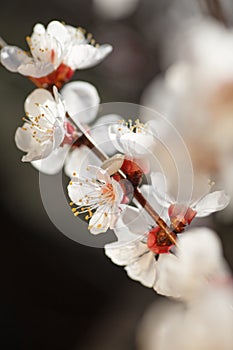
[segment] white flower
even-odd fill
[[[113,0],[94,0],[93,3],[95,9],[100,16],[112,20],[117,20],[125,18],[129,16],[134,12],[137,7],[139,0],[121,0],[117,2]]]
[[[197,227],[179,236],[178,245],[175,251],[175,254],[160,255],[156,266],[157,270],[157,277],[154,289],[160,294],[177,298],[183,300],[190,301],[200,296],[203,291],[207,288],[208,284],[225,284],[229,278],[229,272],[223,259],[221,245],[217,234],[213,231],[204,227]]]
[[[27,115],[27,121],[23,128],[18,128],[15,137],[18,148],[28,153],[22,160],[25,161],[30,161],[35,168],[46,174],[54,174],[60,171],[64,164],[66,174],[71,177],[73,172],[86,168],[88,164],[100,165],[98,158],[90,152],[86,146],[82,146],[77,148],[72,147],[73,143],[77,138],[77,129],[73,122],[81,124],[86,128],[89,128],[86,124],[93,121],[97,115],[100,98],[95,87],[89,83],[81,81],[69,83],[61,90],[62,100],[56,91],[56,100],[46,89],[37,89],[30,94],[26,100],[25,105],[25,111]],[[105,141],[101,146],[106,153],[110,154],[114,151],[110,144],[108,133],[108,123],[118,120],[120,116],[111,115],[107,115],[100,118],[91,129],[91,135],[95,141],[99,142],[101,134]],[[67,110],[73,121],[67,119],[65,115]],[[38,134],[38,125],[43,127]],[[51,124],[54,124],[52,133]]]
[[[156,262],[154,253],[149,249],[144,238],[149,230],[149,225],[140,211],[136,208],[130,207],[128,206],[118,220],[114,229],[114,231],[119,241],[105,245],[105,253],[116,265],[125,266],[125,269],[129,277],[139,282],[148,287],[153,287],[156,279]]]
[[[84,178],[74,173],[68,186],[68,193],[71,200],[71,205],[76,205],[72,210],[75,216],[82,214],[85,214],[85,219],[89,220],[89,229],[92,234],[98,234],[107,231],[108,228],[113,228],[121,211],[120,204],[123,198],[123,192],[118,182],[111,178],[105,170],[95,166],[89,166],[87,170],[89,173],[89,177]]]
[[[153,195],[159,204],[163,207],[167,208],[170,218],[173,214],[172,211],[178,211],[180,205],[181,213],[180,211],[181,216],[184,216],[189,208],[192,209],[194,216],[190,218],[191,221],[195,215],[197,217],[205,217],[213,213],[224,209],[229,203],[229,196],[224,193],[224,191],[217,191],[210,193],[206,193],[199,198],[194,200],[194,199],[187,203],[176,203],[176,200],[169,194],[166,186],[167,182],[162,173],[157,172],[151,174],[151,178],[153,191]]]
[[[143,156],[152,150],[155,144],[155,136],[154,131],[149,123],[145,124],[145,125],[136,120],[134,124],[130,119],[127,123],[123,120],[109,127],[109,136],[117,150],[120,152],[133,157],[141,157]]]
[[[65,114],[66,112],[65,107],[55,87],[54,88],[54,99],[51,93],[43,89],[36,89],[28,96],[25,102],[25,107],[26,117],[24,118],[25,122],[22,127],[18,128],[15,136],[15,140],[17,147],[27,153],[22,159],[22,161],[29,161],[29,162],[48,157],[53,151],[59,148],[65,137],[67,132],[65,122]]]
[[[112,51],[112,47],[107,44],[99,46],[98,45],[94,46],[94,40],[90,34],[85,37],[83,30],[79,28],[75,28],[71,26],[65,25],[57,21],[53,21],[48,24],[47,29],[41,23],[34,25],[32,36],[27,38],[31,53],[31,57],[24,51],[15,46],[5,46],[1,51],[1,63],[9,70],[13,72],[18,72],[24,75],[37,78],[44,77],[59,68],[61,64],[70,68],[71,70],[88,68],[97,64],[101,61]]]

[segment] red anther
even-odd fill
[[[61,63],[58,68],[48,75],[40,78],[30,77],[29,78],[37,87],[49,89],[50,88],[54,85],[59,89],[62,87],[64,83],[70,80],[74,73],[74,70],[62,63]]]
[[[172,225],[175,230],[180,233],[180,232],[184,231],[185,227],[185,226],[190,225],[190,224],[194,218],[196,216],[197,212],[191,208],[181,204],[172,204],[168,209],[168,214],[170,218],[171,222]]]
[[[169,253],[170,250],[173,245],[169,239],[167,235],[161,228],[157,226],[150,230],[147,239],[147,245],[148,247],[153,253],[158,254],[162,254]],[[174,238],[176,237],[174,233]]]

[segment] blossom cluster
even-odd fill
[[[15,139],[17,147],[25,153],[22,158],[22,162],[29,162],[37,169],[46,174],[55,174],[64,169],[65,174],[70,178],[67,189],[70,200],[71,211],[75,217],[79,217],[88,222],[87,226],[91,234],[98,235],[112,229],[116,236],[117,241],[104,246],[106,255],[116,264],[124,267],[129,277],[162,294],[184,298],[188,293],[182,294],[182,287],[178,288],[173,271],[175,267],[182,272],[183,254],[189,247],[183,246],[183,239],[186,235],[185,231],[196,217],[205,217],[224,208],[229,204],[229,197],[221,190],[211,191],[212,187],[207,184],[208,188],[199,195],[188,200],[178,200],[169,190],[169,182],[164,174],[153,170],[151,155],[156,154],[159,128],[151,120],[143,124],[138,118],[122,119],[122,116],[115,114],[106,115],[97,120],[100,97],[95,87],[90,83],[83,81],[68,82],[72,77],[75,70],[90,68],[104,59],[113,50],[109,44],[97,45],[91,35],[80,29],[53,20],[46,28],[41,24],[36,25],[31,36],[27,38],[30,54],[15,46],[4,46],[1,50],[1,62],[10,72],[17,72],[29,78],[37,87],[26,99],[24,104],[25,114],[22,125],[16,130]],[[99,150],[98,142],[102,137],[105,141]],[[92,126],[98,122],[98,129]],[[168,278],[173,274],[173,279]]]

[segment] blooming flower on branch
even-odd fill
[[[152,173],[151,176],[152,186],[153,195],[158,203],[163,207],[168,209],[168,215],[171,221],[173,227],[177,232],[181,232],[184,230],[185,226],[190,224],[194,217],[205,217],[213,213],[224,209],[229,203],[229,196],[223,191],[217,191],[209,193],[206,193],[199,198],[191,200],[190,203],[177,203],[175,199],[168,192],[166,185],[165,179],[162,173]]]
[[[137,208],[130,207],[128,206],[117,222],[114,232],[118,238],[117,242],[112,243],[105,245],[105,253],[116,265],[125,266],[125,269],[129,277],[139,282],[148,287],[153,287],[156,279],[156,262],[154,253],[149,249],[144,238],[149,226],[148,222],[142,216]],[[132,225],[127,225],[123,219],[125,217]]]
[[[39,87],[49,87],[55,84],[59,89],[62,84],[70,79],[76,69],[83,69],[91,67],[102,61],[112,50],[112,46],[107,44],[99,46],[95,44],[95,41],[90,34],[85,35],[85,31],[81,28],[77,28],[63,24],[58,21],[53,21],[48,24],[47,29],[43,25],[39,23],[34,26],[32,36],[26,38],[30,49],[31,57],[26,52],[15,46],[5,46],[1,51],[1,62],[6,68],[12,72],[18,72],[23,75],[31,77],[32,81]]]
[[[66,112],[65,107],[55,86],[53,90],[54,94],[54,98],[51,93],[43,89],[36,89],[28,96],[25,102],[25,107],[26,115],[23,119],[25,122],[22,127],[18,128],[16,132],[15,139],[17,147],[27,153],[21,160],[29,162],[48,157],[51,153],[59,148],[63,144],[70,143],[75,134],[75,128],[65,119]]]
[[[100,163],[96,156],[90,153],[85,145],[77,147],[73,144],[78,136],[77,129],[75,123],[81,123],[87,129],[89,123],[94,121],[97,115],[100,98],[95,87],[89,83],[81,81],[76,81],[67,84],[61,91],[61,97],[57,92],[56,88],[54,88],[56,98],[53,97],[51,93],[43,89],[37,89],[30,94],[25,101],[26,123],[22,128],[18,128],[15,137],[16,143],[18,148],[28,153],[22,160],[31,162],[34,167],[47,174],[54,174],[60,171],[64,164],[66,174],[72,177],[72,171],[79,171],[81,163],[85,167],[90,163],[98,166]],[[120,118],[114,115],[106,115],[98,120],[96,128],[92,128],[91,134],[94,139],[99,139],[99,133],[104,134],[107,144],[104,150],[109,152],[113,152],[113,147],[109,147],[110,141],[108,137],[107,124],[112,121]],[[56,143],[53,138],[52,125],[55,122],[54,128],[56,139]],[[66,117],[67,110],[72,119]],[[43,130],[43,141],[40,137]],[[38,127],[41,127],[40,132],[38,134]],[[60,134],[58,138],[58,130]]]
[[[199,295],[206,290],[208,284],[215,288],[218,286],[225,285],[228,283],[232,284],[232,279],[227,268],[226,264],[223,259],[221,246],[219,238],[215,232],[205,227],[198,227],[190,230],[185,234],[179,235],[178,245],[173,254],[161,255],[156,265],[157,271],[157,278],[155,288],[158,293],[168,296],[179,298],[183,300],[191,300]]]
[[[140,157],[148,154],[149,150],[152,150],[155,143],[155,136],[151,127],[149,123],[143,124],[137,119],[134,124],[132,120],[127,121],[121,120],[116,124],[111,125],[109,128],[109,136],[117,150],[122,153],[134,157]]]
[[[150,164],[148,156],[153,149],[155,142],[155,137],[153,133],[153,130],[149,123],[143,124],[137,119],[134,123],[131,119],[127,122],[123,120],[119,120],[118,123],[115,123],[109,126],[109,135],[110,139],[118,152],[124,153],[121,158],[123,163],[119,164],[119,159],[120,155],[117,155],[118,158],[116,163],[114,157],[107,162],[108,166],[111,161],[111,169],[116,169],[110,173],[113,174],[119,170],[119,169],[123,171],[126,176],[131,182],[135,186],[140,185],[143,175],[149,172]],[[114,166],[114,162],[118,167],[118,168]]]
[[[116,222],[121,212],[121,205],[124,195],[123,191],[119,183],[110,177],[106,170],[93,166],[88,166],[87,170],[89,173],[89,177],[84,178],[74,173],[68,186],[68,193],[71,200],[71,206],[73,206],[72,210],[75,216],[82,214],[85,214],[85,219],[89,220],[89,229],[92,234],[97,234],[106,232],[108,228],[114,228]]]

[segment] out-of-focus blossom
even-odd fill
[[[181,235],[178,241],[178,246],[175,250],[175,254],[161,255],[157,263],[157,278],[155,286],[157,292],[164,295],[178,298],[182,300],[191,300],[200,297],[201,295],[209,285],[212,286],[220,284],[224,285],[229,282],[231,284],[231,277],[223,259],[221,245],[218,237],[214,231],[204,227],[195,228]]]
[[[67,81],[71,78],[76,69],[83,69],[91,67],[97,64],[101,61],[112,51],[112,47],[107,44],[99,46],[95,45],[95,41],[89,33],[86,37],[83,29],[63,24],[58,21],[53,21],[48,24],[47,29],[43,25],[39,23],[34,26],[32,36],[26,38],[31,52],[31,56],[26,52],[15,46],[5,46],[1,51],[1,62],[6,68],[12,72],[18,72],[23,75],[30,77],[35,84],[39,87],[49,87],[55,84],[59,88]]]
[[[139,0],[121,0],[117,2],[113,0],[93,0],[94,7],[96,11],[100,16],[105,17],[111,19],[121,19],[130,16],[135,10],[138,4]]]
[[[164,113],[183,137],[191,156],[196,177],[204,175],[214,179],[218,186],[222,186],[226,177],[226,173],[231,173],[231,168],[233,149],[232,135],[233,127],[232,113],[233,109],[232,99],[233,93],[233,31],[221,26],[215,22],[207,21],[194,21],[186,27],[177,43],[179,50],[179,59],[167,70],[164,79],[160,78],[151,84],[148,90],[144,92],[142,103]],[[229,182],[223,185],[227,192],[232,196],[232,186]],[[169,139],[174,135],[167,135]],[[165,127],[162,132],[166,133]]]
[[[106,232],[108,228],[114,228],[117,219],[121,211],[120,205],[123,199],[123,192],[121,187],[118,182],[111,178],[107,172],[99,167],[89,166],[87,170],[89,173],[89,177],[84,178],[74,173],[68,186],[68,193],[71,200],[72,200],[71,204],[75,217],[81,214],[85,214],[85,219],[89,220],[89,229],[92,234],[97,234]]]
[[[149,224],[136,208],[127,207],[117,222],[114,231],[119,241],[105,245],[105,253],[116,265],[125,266],[125,269],[129,277],[139,282],[148,287],[153,287],[155,282],[156,274],[156,261],[153,253],[147,246],[146,241],[142,239],[148,231]],[[124,216],[126,220],[122,220]],[[130,223],[130,228],[127,224]]]
[[[181,302],[177,303],[173,301],[165,300],[156,303],[145,315],[139,327],[138,340],[140,350],[156,350],[169,349],[171,345],[171,336],[173,350],[183,350],[187,349],[196,350],[216,350],[220,349],[231,350],[233,339],[232,329],[233,325],[233,314],[232,310],[233,296],[233,289],[232,276],[229,271],[225,260],[224,259],[220,241],[215,232],[206,228],[199,228],[193,230],[182,236],[175,256],[173,255],[161,256],[158,261],[156,266],[157,270],[156,286],[161,293],[167,295],[174,297],[178,297]]]

